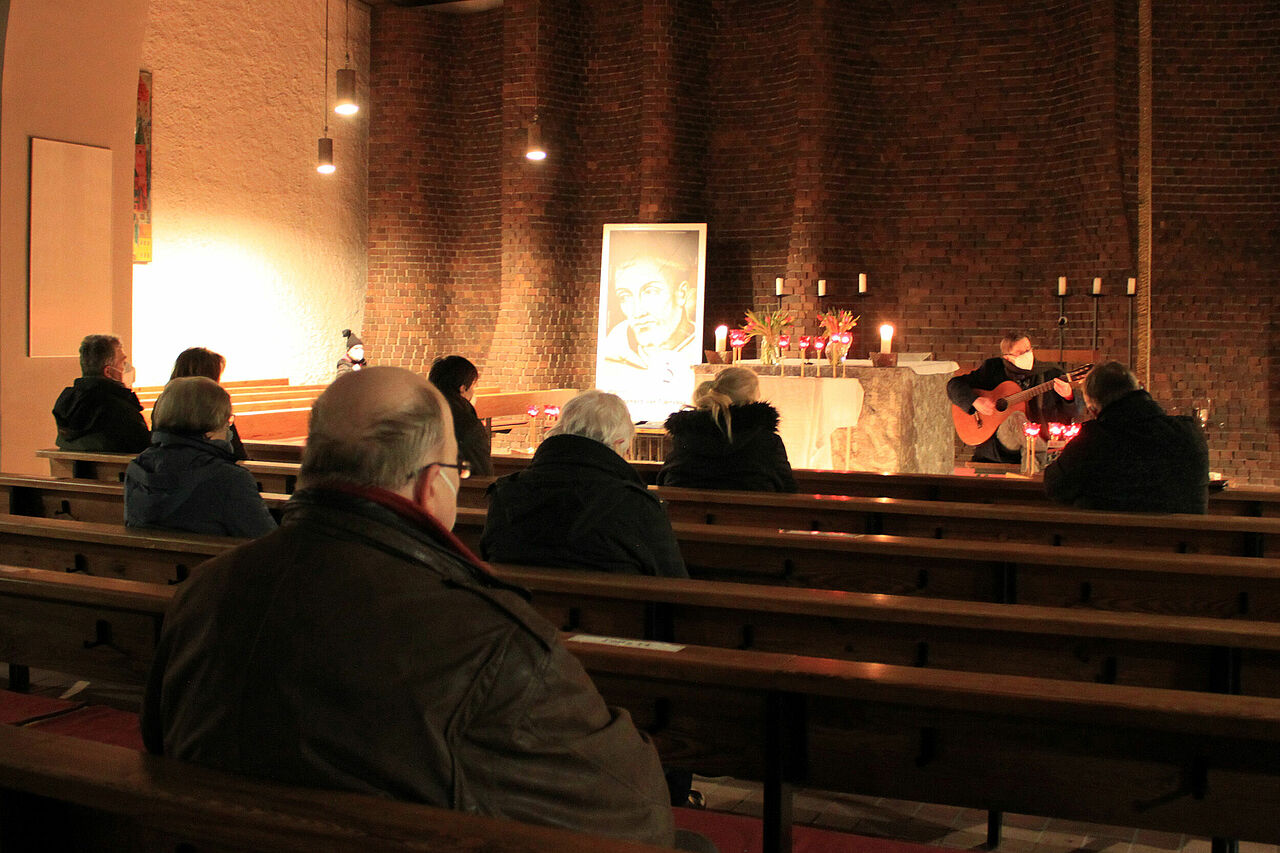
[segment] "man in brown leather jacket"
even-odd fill
[[[315,403],[297,492],[279,530],[200,566],[185,583],[168,613],[146,694],[141,727],[149,750],[221,769],[306,786],[353,790],[529,822],[670,846],[674,832],[668,792],[654,747],[637,731],[626,712],[607,707],[582,668],[516,589],[495,580],[452,534],[460,469],[448,407],[438,392],[417,375],[397,368],[377,367],[339,377]]]

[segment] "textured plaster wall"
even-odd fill
[[[138,64],[147,0],[9,0],[4,31],[3,91],[0,97],[0,339],[0,469],[9,472],[48,473],[47,463],[34,457],[34,450],[53,445],[56,430],[50,410],[59,391],[80,373],[76,356],[36,358],[27,357],[28,205],[30,137],[34,136],[100,147],[112,150],[112,314],[109,331],[130,345],[130,239],[133,133]]]
[[[351,118],[331,113],[335,72],[344,62],[344,1],[330,0],[329,78],[323,81],[325,0],[167,0],[150,4],[141,66],[153,72],[153,263],[134,266],[134,356],[140,384],[158,384],[167,379],[174,357],[187,346],[206,346],[227,356],[226,380],[284,376],[296,383],[327,381],[344,349],[341,329],[361,327],[367,267],[367,91],[369,10],[362,2],[350,2],[350,53],[365,109]],[[327,114],[338,171],[323,177],[315,171],[316,147]]]

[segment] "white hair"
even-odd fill
[[[558,423],[549,431],[549,435],[575,435],[599,441],[625,456],[629,449],[635,431],[631,416],[625,402],[616,395],[598,390],[589,390],[576,396],[566,403],[561,412]]]

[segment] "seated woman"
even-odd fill
[[[231,407],[228,392],[207,377],[186,377],[171,380],[157,399],[153,412],[152,445],[127,466],[125,478],[125,525],[132,527],[159,527],[221,536],[258,537],[277,528],[263,501],[252,474],[236,465],[227,437],[231,422]]]
[[[779,417],[777,410],[767,403],[758,401],[760,383],[755,373],[745,368],[731,366],[721,371],[713,382],[699,385],[694,400],[695,409],[672,413],[665,423],[673,444],[658,474],[658,485],[706,489],[796,492],[796,486],[783,442],[777,432]]]
[[[493,472],[491,453],[491,437],[488,430],[478,417],[472,403],[479,374],[474,364],[462,356],[451,355],[436,359],[431,366],[428,379],[444,396],[452,412],[455,436],[458,444],[459,458],[468,462],[472,473],[478,476],[491,476]]]
[[[671,526],[659,499],[647,490],[642,479],[625,458],[635,432],[626,404],[615,395],[592,389],[573,398],[562,409],[560,419],[537,450],[528,469],[496,480],[489,489],[489,508],[480,548],[484,558],[497,562],[688,578]]]
[[[184,351],[176,358],[170,379],[194,376],[203,376],[219,383],[226,363],[225,356],[202,347],[192,347]],[[249,459],[233,420],[228,433],[235,460]]]
[[[337,362],[335,378],[349,372],[357,372],[365,367],[369,366],[365,354],[365,350],[362,339],[350,329],[343,329],[342,334],[346,343],[346,351],[342,358]]]

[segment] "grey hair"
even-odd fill
[[[1101,410],[1111,403],[1140,387],[1136,377],[1122,362],[1110,361],[1097,366],[1091,370],[1086,379],[1084,388],[1085,392]]]
[[[624,401],[616,395],[599,390],[588,390],[569,400],[562,409],[558,423],[549,431],[548,435],[574,435],[596,440],[612,448],[619,439],[624,442],[618,453],[625,456],[630,447],[635,430],[630,413]]]
[[[424,385],[389,405],[367,413],[355,413],[336,405],[322,393],[312,408],[307,439],[299,472],[299,486],[305,488],[324,482],[398,490],[410,479],[430,453],[439,447],[444,438],[442,400],[432,387]],[[360,428],[352,428],[352,419],[360,421]]]
[[[167,384],[155,402],[152,415],[153,429],[182,434],[205,434],[225,427],[230,420],[232,408],[228,392],[212,379],[200,376],[174,378]]]
[[[101,376],[104,370],[115,358],[116,352],[123,347],[119,338],[113,335],[91,334],[82,339],[79,349],[79,361],[83,377]]]
[[[697,409],[708,411],[717,425],[725,434],[728,439],[732,442],[731,406],[756,401],[759,391],[759,379],[753,371],[740,367],[728,367],[720,372],[710,386],[705,382],[699,385],[693,402]]]

